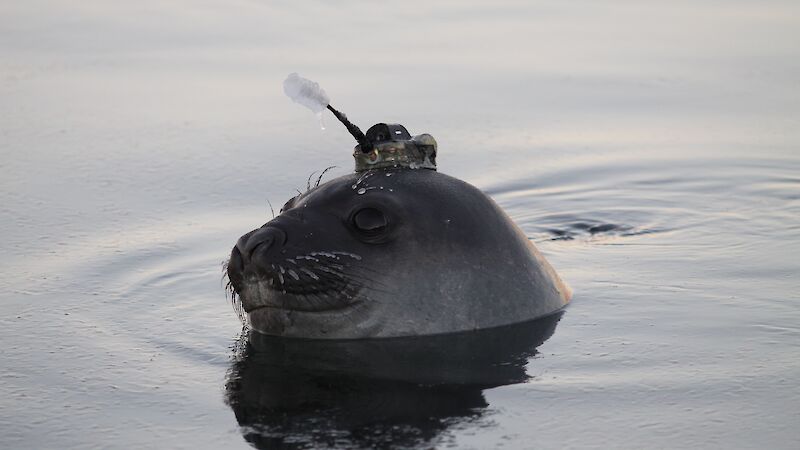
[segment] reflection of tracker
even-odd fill
[[[319,185],[287,201],[277,218],[241,237],[234,248],[228,265],[228,276],[237,302],[253,329],[266,334],[296,337],[341,339],[439,334],[495,327],[533,319],[557,312],[569,302],[569,290],[525,235],[490,198],[471,185],[436,171],[437,143],[430,134],[411,136],[403,125],[377,123],[364,134],[342,114],[330,108],[343,121],[359,143],[354,150],[356,172]],[[288,83],[287,92],[313,92],[317,104],[300,95],[302,102],[318,110],[327,106],[327,97],[317,84],[294,76],[297,84]]]
[[[482,415],[487,405],[482,393],[483,389],[527,381],[525,367],[539,345],[552,335],[561,314],[555,314],[538,320],[487,330],[435,336],[341,341],[290,339],[251,333],[249,345],[244,340],[229,372],[225,388],[227,402],[234,412],[246,440],[258,448],[318,448],[354,448],[413,447],[424,444],[464,419],[471,420]]]

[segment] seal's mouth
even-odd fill
[[[236,306],[237,301],[242,313],[250,314],[263,309],[271,310],[303,312],[307,313],[340,311],[353,306],[361,300],[359,294],[363,287],[362,283],[355,281],[361,278],[352,276],[354,271],[358,273],[357,267],[361,257],[352,253],[340,251],[317,251],[291,256],[281,255],[282,259],[266,258],[258,253],[258,247],[252,250],[249,258],[243,257],[239,247],[234,247],[227,268],[230,289]]]

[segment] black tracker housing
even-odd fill
[[[411,135],[403,125],[399,124],[378,123],[369,128],[366,134],[367,141],[372,145],[384,142],[397,141],[404,141],[411,140]],[[366,149],[365,153],[370,150]]]

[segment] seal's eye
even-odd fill
[[[356,229],[364,233],[372,235],[380,234],[386,230],[388,223],[387,219],[383,212],[374,208],[368,207],[360,210],[353,214],[352,219],[353,224]]]

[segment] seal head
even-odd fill
[[[235,296],[252,328],[264,334],[295,337],[343,339],[429,335],[489,328],[543,317],[561,310],[569,301],[570,291],[523,233],[489,197],[467,183],[432,170],[387,167],[366,170],[329,181],[288,201],[276,218],[241,237],[233,249],[227,271]]]

